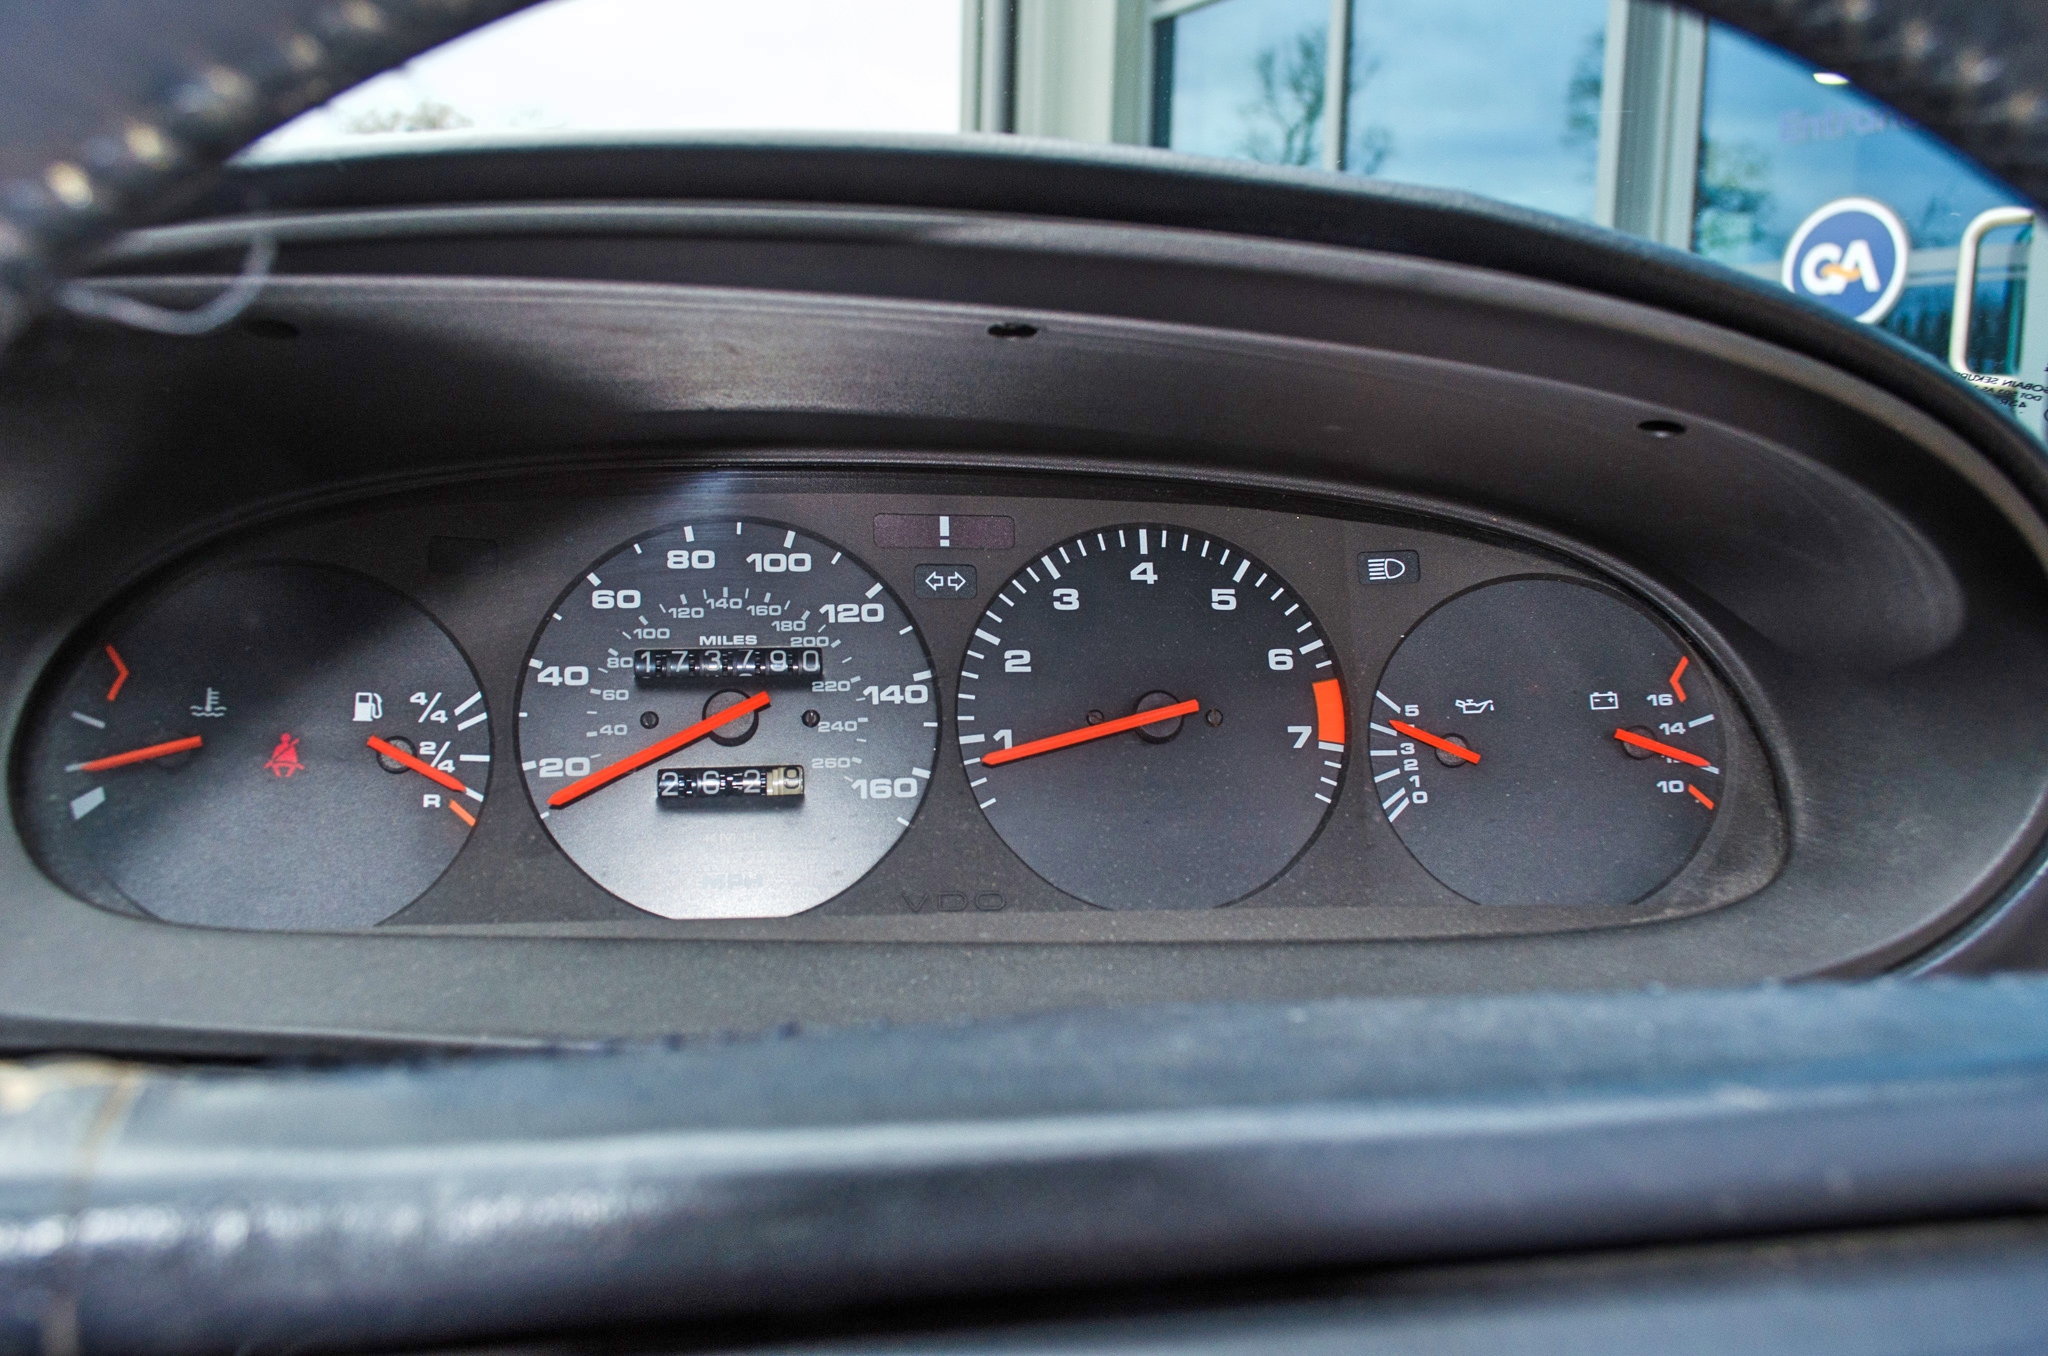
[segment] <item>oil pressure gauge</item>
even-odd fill
[[[1686,646],[1646,611],[1601,587],[1555,578],[1526,578],[1483,585],[1441,605],[1414,628],[1391,658],[1374,693],[1367,751],[1380,812],[1416,859],[1448,888],[1479,904],[1623,905],[1643,898],[1677,873],[1698,849],[1725,794],[1721,713],[1714,684]]]

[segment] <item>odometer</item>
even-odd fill
[[[852,885],[885,855],[913,819],[930,778],[940,716],[928,650],[897,598],[865,566],[836,547],[785,525],[725,519],[673,527],[635,541],[592,566],[559,600],[537,638],[523,679],[519,704],[521,767],[530,797],[555,842],[596,882],[637,907],[672,918],[779,917],[815,907]]]
[[[1280,875],[1313,839],[1339,795],[1344,773],[1345,705],[1334,657],[1311,610],[1275,572],[1221,538],[1177,526],[1127,524],[1088,532],[1052,547],[1005,582],[979,620],[963,659],[957,729],[971,791],[993,828],[1024,861],[1055,887],[1092,904],[1121,909],[1214,907],[1244,898]]]

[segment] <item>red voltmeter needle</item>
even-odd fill
[[[365,741],[372,750],[448,789],[480,801],[484,797],[453,776],[416,757],[382,738],[372,736]]]
[[[1613,737],[1623,742],[1656,754],[1699,768],[1710,768],[1711,764],[1706,758],[1648,738],[1625,729],[1617,728]]]
[[[202,747],[204,737],[195,735],[66,766],[65,771],[98,772],[161,758]]]
[[[721,728],[770,705],[770,694],[764,690],[742,701],[718,711],[693,725],[569,784],[553,793],[546,802],[552,808],[561,808],[637,770],[672,754]]]
[[[1079,728],[982,755],[981,762],[984,766],[994,766],[1108,737],[1139,728],[1198,713],[1201,708],[1200,700],[1190,699],[1172,705],[1139,712],[1129,716]]]
[[[1481,762],[1481,756],[1478,752],[1427,732],[1400,720],[1391,720],[1389,725],[1400,733],[1441,751],[1475,764]]]

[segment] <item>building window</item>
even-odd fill
[[[1593,216],[1608,0],[1353,0],[1350,13],[1350,60],[1343,170],[1397,181],[1465,190],[1523,206],[1589,221]]]
[[[1884,202],[1905,222],[1912,244],[1906,290],[1882,327],[1938,357],[1947,358],[1959,242],[1969,221],[1986,210],[2023,201],[2016,193],[1980,172],[1897,114],[1841,83],[1816,81],[1814,69],[1739,32],[1716,25],[1709,30],[1693,246],[1703,256],[1776,282],[1791,235],[1811,212],[1832,200],[1860,195]],[[1969,347],[1972,367],[1979,372],[2018,372],[2030,227],[2005,227],[1990,233],[1981,252]]]
[[[1182,152],[1296,166],[1322,165],[1328,120],[1329,0],[1211,0],[1201,5],[1162,6],[1154,25],[1155,96],[1153,103],[1152,143]]]

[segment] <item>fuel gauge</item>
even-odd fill
[[[1387,665],[1374,694],[1367,754],[1380,811],[1411,853],[1438,881],[1481,904],[1621,905],[1642,899],[1678,872],[1697,850],[1723,797],[1722,729],[1714,684],[1682,643],[1647,612],[1603,588],[1556,578],[1525,578],[1481,586],[1440,605],[1411,631]]]
[[[356,575],[313,565],[279,564],[228,569],[187,583],[92,639],[38,710],[18,766],[27,835],[46,868],[81,895],[118,907],[129,904],[165,920],[226,927],[312,929],[374,925],[421,895],[453,860],[476,821],[488,779],[490,746],[486,704],[467,660],[435,622],[406,598]]]

